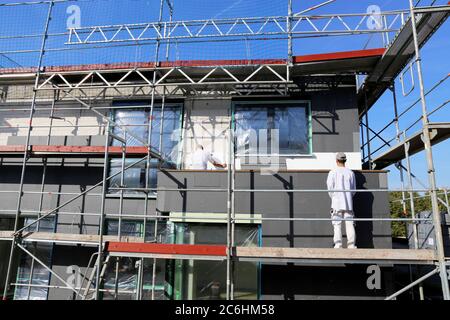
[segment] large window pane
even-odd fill
[[[171,287],[173,287],[172,298],[177,299],[214,300],[226,298],[226,261],[218,261],[182,260],[175,260],[171,268],[173,274]],[[222,245],[226,243],[226,225],[218,224],[186,223],[175,223],[175,243],[190,244]],[[258,299],[258,290],[259,286],[258,271],[259,265],[255,262],[235,262],[235,299]],[[236,246],[256,247],[260,245],[259,240],[259,226],[255,225],[236,225],[235,234]]]
[[[126,127],[128,131],[132,133],[133,137],[127,133],[127,146],[141,146],[148,141],[151,132],[150,141],[151,149],[159,153],[166,161],[160,166],[164,168],[176,168],[179,162],[178,155],[179,148],[182,110],[180,106],[176,105],[166,105],[163,109],[161,105],[155,105],[152,113],[150,107],[147,107],[141,103],[136,104],[142,106],[138,109],[129,104],[122,106],[127,109],[115,109],[113,116],[114,120],[122,126]],[[128,188],[145,188],[147,185],[146,181],[148,178],[148,188],[157,188],[157,172],[160,165],[157,159],[151,159],[148,171],[148,177],[146,177],[147,170],[146,169],[147,162],[145,161],[126,170],[124,177],[124,186]],[[112,159],[110,163],[110,176],[120,172],[122,168],[122,159]],[[121,174],[118,175],[110,180],[110,187],[117,188],[121,186]],[[116,136],[124,137],[124,130],[118,127],[114,127],[113,132]],[[141,194],[143,193],[135,190],[126,190],[125,194]],[[125,168],[137,160],[135,159],[126,159]],[[114,139],[113,146],[121,146],[121,142]],[[117,190],[111,190],[110,193],[121,193]],[[151,131],[149,132],[150,117],[152,126]]]
[[[311,152],[310,137],[309,105],[306,103],[272,104],[258,104],[236,104],[235,109],[236,141],[238,154],[308,154]],[[277,133],[272,130],[278,130],[278,145],[279,149],[274,149],[277,144],[273,141],[272,135]],[[262,129],[263,135],[260,135]],[[263,142],[261,139],[267,139]]]
[[[245,107],[243,108],[236,109],[235,117],[236,129],[236,134],[238,153],[257,154],[259,149],[259,143],[258,139],[259,131],[267,129],[268,123],[268,116],[266,108],[256,108],[258,107],[251,108]],[[254,142],[255,138],[258,143],[256,146]]]
[[[117,282],[118,300],[132,300],[136,299],[138,279],[138,275],[139,263],[141,263],[141,259],[123,257],[108,264],[104,278],[105,280],[104,287],[106,291],[103,296],[103,300],[111,300],[115,299],[116,278],[116,268],[118,272]],[[156,301],[165,299],[164,291],[165,273],[165,259],[157,259],[154,269],[154,259],[144,259],[143,275],[143,300],[151,300],[153,297]],[[132,237],[142,237],[144,230],[143,222],[137,221],[123,220],[121,223],[121,235]],[[107,235],[117,235],[119,227],[119,220],[106,220],[106,231]],[[146,224],[146,240],[151,241],[155,239],[155,221],[148,221]],[[156,238],[161,242],[165,241],[164,237],[166,225],[165,221],[158,221]],[[155,276],[153,279],[153,270]]]
[[[127,146],[140,146],[144,145],[143,142],[147,142],[148,138],[148,115],[146,111],[140,110],[117,110],[114,115],[114,119],[117,124],[127,129],[126,133],[119,127],[115,126],[113,129],[113,133],[118,136],[122,137],[126,135]],[[121,146],[121,141],[114,140],[112,145]]]
[[[48,293],[48,287],[50,280],[50,272],[41,265],[32,259],[30,255],[23,253],[21,257],[16,280],[18,284],[15,289],[14,296],[14,300],[46,300]],[[34,243],[30,244],[26,244],[25,247],[48,266],[51,266],[51,261],[53,244],[39,243]],[[39,222],[39,232],[55,232],[55,219],[52,217],[44,219]],[[24,222],[26,226],[36,220],[33,218],[27,218]],[[27,231],[37,231],[37,223],[27,229]],[[31,287],[27,287],[30,283]]]
[[[285,107],[274,109],[274,129],[279,130],[279,146],[281,154],[298,153],[305,154],[310,152],[309,145],[309,132],[307,108],[303,107]]]

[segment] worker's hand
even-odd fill
[[[227,165],[225,164],[218,163],[214,163],[214,166],[222,168],[227,168]]]

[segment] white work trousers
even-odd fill
[[[334,243],[336,248],[342,248],[342,219],[350,219],[354,218],[354,213],[351,211],[338,211],[332,210],[331,213],[332,219],[332,223],[334,230]],[[347,237],[347,248],[356,248],[355,246],[356,236],[355,232],[354,221],[345,221],[345,225]]]

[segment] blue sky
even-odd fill
[[[50,33],[54,34],[66,32],[67,8],[71,5],[78,5],[81,10],[81,25],[85,26],[148,22],[157,20],[159,12],[159,0],[80,0],[80,1],[55,4],[53,18],[50,25]],[[174,20],[181,20],[278,15],[287,15],[287,0],[261,0],[257,1],[241,0],[174,0]],[[286,58],[287,48],[285,40],[271,40],[269,41],[248,41],[220,43],[188,44],[172,44],[169,60],[199,59]],[[12,7],[0,7],[0,52],[20,50],[38,50],[40,41],[39,35],[43,30],[47,9],[46,5],[29,5]],[[102,63],[144,61],[151,61],[155,58],[153,44],[120,48],[102,48],[94,50],[72,50],[60,52],[47,51],[44,61],[44,65],[62,65],[86,63]],[[430,87],[450,72],[450,24],[448,20],[422,50],[426,89]],[[294,40],[294,55],[362,49],[370,38],[364,36],[305,39]],[[382,11],[408,8],[408,0],[374,0],[366,1],[336,0],[335,2],[312,12],[316,14],[343,13],[365,13],[369,5],[378,5]],[[448,141],[433,147],[438,186],[450,186],[449,145]],[[393,116],[391,93],[386,93],[377,103],[369,114],[371,125],[374,130],[381,129]],[[0,55],[0,67],[14,67],[35,65],[37,61],[37,52],[25,52]],[[428,97],[427,101],[430,110],[449,99],[450,80]],[[424,152],[412,157],[412,170],[427,185],[427,170]],[[400,85],[397,80],[397,93],[400,112],[419,96],[417,88],[408,96],[403,98],[400,89]],[[421,115],[420,103],[400,121],[401,127],[405,128]],[[64,44],[68,37],[53,35],[48,40],[47,49],[69,47]],[[322,0],[293,0],[295,13],[324,1]],[[449,121],[449,107],[447,106],[431,117],[432,121]],[[391,166],[390,180],[390,187],[395,188],[400,186],[398,171]],[[367,47],[378,47],[382,46],[381,35],[371,37]],[[388,140],[395,135],[394,127],[384,133],[384,137]],[[38,35],[15,40],[5,37],[18,35]],[[407,133],[411,134],[419,130],[421,126],[416,126]],[[421,5],[428,5],[432,0],[422,0]],[[436,4],[447,4],[446,0],[438,0]],[[13,3],[17,0],[1,1],[0,3]],[[164,14],[164,20],[168,20],[168,10]]]

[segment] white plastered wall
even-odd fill
[[[204,149],[211,152],[224,163],[228,163],[228,132],[230,120],[230,109],[232,102],[228,99],[220,99],[196,100],[192,99],[185,102],[185,118],[183,144],[183,156],[182,158],[183,168],[190,169],[192,151],[195,151],[197,144],[203,145]],[[330,170],[336,166],[335,157],[337,153],[331,152],[318,152],[309,156],[289,157],[279,157],[280,168],[290,170]],[[353,170],[357,170],[361,169],[361,152],[347,152],[346,154],[348,159],[347,166]],[[236,169],[241,169],[240,160],[236,159]],[[215,169],[212,165],[208,163],[209,169]]]
[[[33,118],[33,129],[31,132],[31,137],[44,137],[48,135],[51,121],[53,125],[51,132],[52,137],[81,136],[91,136],[102,135],[105,130],[100,127],[104,123],[102,119],[91,111],[80,108],[82,110],[58,110],[58,107],[62,108],[79,107],[79,104],[65,104],[59,103],[56,108],[53,120],[50,119],[50,110],[41,111],[37,111]],[[29,120],[29,110],[23,111],[21,110],[30,108],[30,103],[17,105],[2,106],[3,109],[8,108],[8,111],[4,111],[0,112],[0,125],[2,128],[0,131],[0,145],[7,145],[9,138],[14,136],[21,137],[27,136]],[[45,104],[41,103],[36,108],[51,108],[51,103]]]
[[[231,99],[199,99],[195,100],[185,100],[185,118],[183,144],[183,156],[182,158],[183,168],[188,169],[190,168],[192,154],[198,144],[202,145],[204,149],[214,154],[214,156],[224,163],[228,163],[228,134],[230,119]],[[213,169],[212,165],[209,163],[210,168]]]

